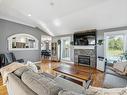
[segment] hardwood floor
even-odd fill
[[[52,62],[45,61],[43,62],[42,62],[41,66],[42,70],[48,73],[56,75],[56,73],[53,69],[59,66],[60,65],[64,65],[65,67],[66,63],[62,63]],[[104,78],[104,73],[101,72],[97,70],[93,69],[93,72],[92,77],[93,81],[92,86],[101,87],[102,87],[103,82]],[[79,71],[83,72],[81,71],[86,71],[86,73],[89,69],[89,68],[82,66],[78,66],[76,67]],[[67,65],[69,65],[68,63]],[[84,77],[85,77],[85,76],[84,75]]]
[[[5,86],[1,83],[4,83],[2,81],[2,77],[0,75],[0,95],[8,95],[7,92],[6,86]]]
[[[46,72],[51,74],[56,75],[56,73],[53,69],[61,65],[64,65],[65,67],[66,63],[55,62],[51,62],[47,60],[43,60],[45,61],[41,61],[43,62],[39,64],[41,68],[42,73],[43,72]],[[93,79],[93,84],[91,85],[98,87],[102,87],[103,80],[104,78],[104,74],[102,72],[95,70],[94,69],[94,73],[92,77]],[[0,76],[0,95],[8,95],[7,92],[6,86],[3,86],[2,83],[2,79]],[[81,71],[83,70],[87,70],[87,69],[85,66],[86,69],[83,68],[85,67],[81,66],[76,67]]]

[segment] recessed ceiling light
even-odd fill
[[[28,14],[29,18],[31,15],[32,14]]]
[[[53,6],[54,6],[54,2],[50,2],[50,5]]]
[[[61,21],[58,19],[57,19],[53,21],[54,25],[56,26],[60,26],[61,25]]]
[[[52,6],[56,5],[55,4],[54,0],[50,0],[50,5]]]

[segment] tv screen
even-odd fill
[[[74,36],[74,45],[95,45],[96,43],[96,32],[83,32],[81,33],[75,33]]]

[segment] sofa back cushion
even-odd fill
[[[16,76],[14,75],[16,74],[10,73],[8,76],[7,88],[8,92],[9,95],[38,95],[36,93],[29,88]]]
[[[24,66],[14,71],[14,73],[17,77],[21,78],[21,75],[25,72],[29,70],[31,70],[26,66]]]
[[[57,84],[56,86],[56,82],[52,79],[44,76],[42,76],[36,73],[31,71],[26,71],[28,72],[24,72],[21,77],[22,81],[30,88],[39,95],[58,95],[58,93],[61,89],[62,90]]]

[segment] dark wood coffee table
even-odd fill
[[[61,75],[72,78],[73,79],[77,80],[81,82],[86,81],[84,80],[89,80],[92,74],[92,69],[88,69],[90,68],[88,67],[81,66],[83,67],[79,66],[71,65],[65,66],[63,65],[58,67],[54,69],[53,70],[58,74],[56,75]]]

